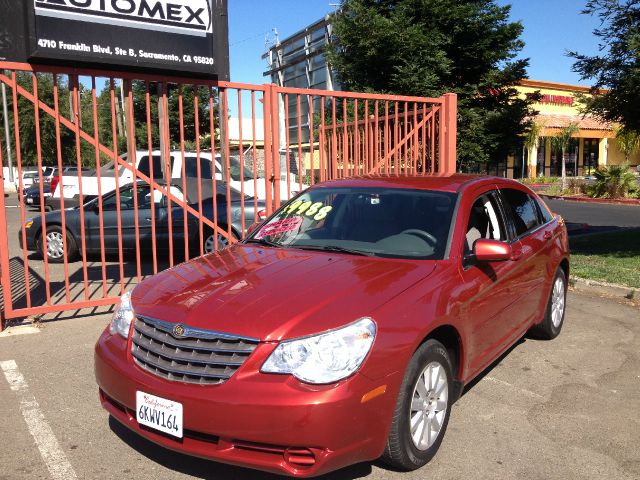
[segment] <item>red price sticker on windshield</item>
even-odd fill
[[[273,236],[298,230],[302,224],[303,218],[299,216],[297,217],[285,218],[285,219],[276,221],[265,226],[259,231],[255,238],[258,239],[269,236]]]

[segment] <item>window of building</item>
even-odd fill
[[[585,139],[584,144],[582,162],[584,175],[592,175],[598,167],[599,155],[599,139]]]
[[[567,176],[578,176],[578,165],[577,161],[578,159],[579,139],[575,138],[571,138],[565,153],[565,168]],[[562,150],[556,146],[553,146],[553,138],[552,141],[552,145],[550,163],[550,174],[553,176],[562,176]]]

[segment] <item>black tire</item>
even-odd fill
[[[61,226],[57,225],[52,225],[46,227],[46,235],[48,238],[47,252],[44,251],[44,242],[42,238],[42,231],[38,243],[38,249],[43,257],[46,253],[48,263],[64,263],[64,256],[62,249],[57,250],[62,253],[58,256],[55,252],[51,251],[49,243],[52,236],[57,237],[62,244],[63,235],[62,234],[63,230]],[[74,261],[78,255],[77,245],[75,239],[67,229],[66,234],[67,247],[66,245],[67,261],[70,262]]]
[[[556,338],[559,334],[563,326],[566,309],[567,279],[564,270],[560,267],[558,267],[551,287],[543,321],[539,324],[531,328],[528,335],[535,339],[550,340]],[[562,290],[560,297],[562,301],[561,311],[558,310],[557,300],[558,298],[557,286],[559,289],[561,285]]]
[[[203,233],[203,250],[205,254],[212,253],[215,245],[214,240],[215,233],[213,229],[207,228]],[[218,239],[218,251],[222,250],[228,247],[229,245],[228,239],[217,233]],[[237,235],[232,230],[231,234],[232,240],[238,240]],[[219,225],[219,228],[223,230],[223,231],[227,231],[227,227],[223,225]]]
[[[381,458],[384,463],[395,469],[405,471],[415,470],[423,466],[433,458],[439,448],[447,428],[454,392],[452,365],[446,348],[438,341],[430,339],[420,346],[414,354],[407,368],[399,393],[385,450]],[[426,418],[421,411],[412,412],[414,399],[418,402],[423,401],[425,409],[430,409],[431,402],[427,405],[421,398],[417,388],[418,380],[422,381],[423,373],[434,365],[438,365],[446,378],[442,383],[447,385],[444,393],[446,405],[437,412],[433,411],[433,417],[441,418],[439,422],[440,428],[433,440],[429,439],[427,444],[418,448],[412,436],[411,429],[412,417],[419,419],[418,424],[423,423],[419,420]],[[443,392],[437,397],[436,405],[442,400]],[[426,396],[431,397],[431,392]]]

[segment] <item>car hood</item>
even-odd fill
[[[204,256],[165,271],[142,282],[134,291],[132,300],[136,314],[211,330],[268,341],[275,341],[313,334],[342,326],[368,315],[375,317],[375,310],[430,274],[435,269],[435,262],[395,260],[289,249],[279,249],[245,245],[238,245],[220,253]]]

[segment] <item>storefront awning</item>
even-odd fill
[[[614,124],[608,122],[604,122],[590,116],[541,113],[530,119],[544,128],[540,136],[553,136],[557,134],[559,130],[573,123],[577,124],[580,130],[576,137],[583,138],[609,138],[614,136]]]

